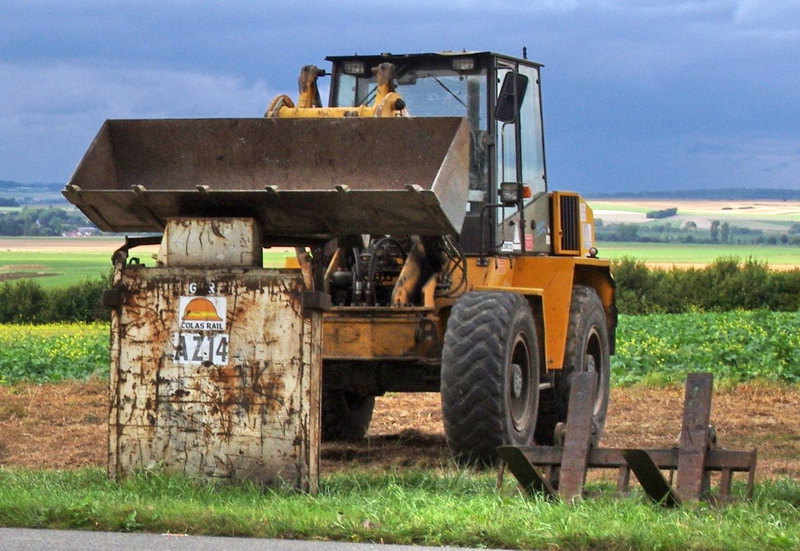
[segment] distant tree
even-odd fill
[[[636,224],[619,224],[619,231],[620,241],[639,241],[638,228]]]
[[[780,238],[781,245],[782,244],[787,244],[789,240],[788,235],[786,234],[782,234]]]
[[[776,236],[772,235],[770,235],[767,239],[766,241],[767,243],[772,245],[777,244],[777,240]]]
[[[719,235],[720,221],[716,220],[711,223],[710,232],[710,237],[712,242],[719,242]]]
[[[673,216],[677,214],[678,208],[668,208],[665,209],[650,211],[646,213],[646,218],[652,219],[665,218]]]
[[[731,230],[730,226],[727,222],[723,222],[720,227],[720,238],[721,242],[726,243],[730,241]]]

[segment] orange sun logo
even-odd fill
[[[222,321],[222,318],[219,317],[215,307],[211,301],[203,297],[197,297],[190,301],[184,310],[183,319],[190,321]]]

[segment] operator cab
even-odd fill
[[[510,253],[549,251],[549,219],[546,200],[535,210],[527,208],[539,198],[547,195],[539,72],[542,65],[527,60],[486,52],[445,52],[436,54],[349,56],[327,57],[333,67],[329,106],[334,107],[354,107],[371,104],[377,91],[376,73],[380,63],[394,64],[396,90],[404,99],[408,117],[464,117],[468,122],[471,136],[469,202],[459,241],[467,254],[495,251]],[[522,232],[528,210],[541,227],[530,226]]]

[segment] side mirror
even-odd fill
[[[510,123],[514,122],[523,102],[529,79],[524,74],[510,72],[505,75],[501,88],[495,110],[495,118],[501,122]]]

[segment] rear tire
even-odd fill
[[[368,430],[372,415],[375,401],[375,396],[366,396],[342,390],[323,390],[322,395],[321,422],[321,435],[322,441],[358,441],[364,438]]]
[[[610,354],[608,326],[602,302],[594,289],[586,286],[576,285],[573,290],[565,355],[563,369],[555,375],[553,387],[542,393],[536,437],[537,442],[541,444],[553,444],[555,427],[558,422],[566,422],[570,389],[570,377],[574,372],[594,371],[598,374],[597,391],[594,403],[592,423],[592,445],[598,445],[604,431],[609,400],[610,384]]]
[[[460,463],[494,464],[497,460],[496,447],[502,445],[531,445],[533,441],[538,405],[539,379],[539,352],[535,326],[531,310],[525,298],[515,293],[499,292],[471,292],[462,296],[451,310],[444,339],[441,374],[441,396],[445,432],[450,450]]]

